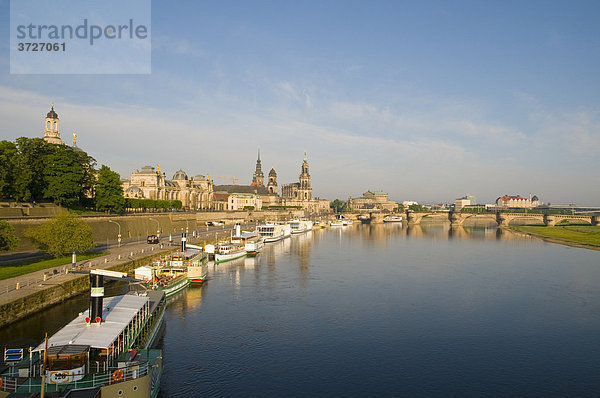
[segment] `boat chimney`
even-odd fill
[[[90,302],[90,323],[102,323],[102,312],[104,292],[103,279],[103,275],[94,274],[90,274],[91,293]]]
[[[182,235],[181,244],[181,248],[182,252],[185,252],[186,250],[186,242],[187,238],[186,236],[186,232],[183,232]]]
[[[235,230],[236,237],[241,237],[241,227],[240,223],[236,223]]]

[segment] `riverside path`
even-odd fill
[[[80,278],[81,274],[70,273],[73,264],[69,263],[59,266],[33,272],[16,277],[0,280],[0,305],[10,303],[34,293],[63,283],[76,278]],[[114,245],[108,248],[109,254],[76,263],[77,269],[108,268],[142,257],[163,251],[175,250],[180,244],[180,236],[173,236],[173,245],[169,246],[169,236],[161,236],[159,245],[150,245],[145,242],[132,241],[118,246]],[[192,232],[188,232],[188,242],[197,244],[205,241],[230,235],[232,229],[231,225],[221,227],[211,227],[203,231],[196,231],[196,238],[192,237]],[[252,227],[256,224],[247,224],[243,227]]]

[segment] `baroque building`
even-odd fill
[[[301,168],[301,172],[299,176],[299,182],[294,183],[286,184],[282,186],[282,199],[289,200],[310,201],[312,197],[311,178],[309,172],[309,167],[306,155],[306,152],[304,158]]]
[[[309,166],[306,152],[301,167],[301,171],[298,182],[286,184],[282,185],[282,189],[281,204],[285,206],[299,206],[311,213],[321,213],[329,211],[329,201],[317,198],[313,198],[312,194],[311,177],[309,173]]]
[[[269,173],[269,178],[268,182],[267,189],[270,194],[278,194],[277,181],[277,174],[273,167]]]
[[[173,176],[172,180],[167,180],[165,172],[161,173],[159,167],[155,168],[151,166],[145,166],[130,175],[130,179],[122,182],[125,198],[133,198],[163,200],[180,200],[184,209],[193,210],[213,209],[213,182],[203,175],[198,175],[190,179],[183,170],[178,170]]]
[[[529,208],[538,207],[540,204],[538,197],[534,195],[533,197],[526,198],[519,195],[505,195],[496,199],[496,206],[501,207],[508,208],[512,207],[521,208]]]
[[[52,103],[52,108],[47,114],[45,120],[45,128],[43,138],[46,142],[53,143],[51,144],[65,145],[65,143],[61,140],[60,136],[59,127],[59,118],[57,113],[56,113]]]
[[[264,187],[264,174],[262,171],[262,169],[260,157],[260,149],[258,149],[258,156],[256,164],[256,166],[251,185],[253,186]]]
[[[390,201],[386,192],[380,191],[370,191],[364,192],[362,197],[356,198],[349,198],[348,203],[347,201],[349,207],[354,210],[384,210],[391,211],[395,210],[399,206],[395,201]]]

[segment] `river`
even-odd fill
[[[166,327],[161,342],[165,364],[161,388],[163,397],[232,396],[597,396],[600,386],[600,252],[554,244],[489,228],[451,228],[446,223],[411,227],[392,225],[359,225],[318,230],[266,246],[258,257],[210,266],[209,280],[201,287],[189,288],[171,301],[165,317]],[[83,299],[76,299],[1,331],[0,338],[12,344],[37,344],[44,329],[54,329],[87,306]]]

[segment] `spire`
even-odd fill
[[[307,162],[307,154],[305,150],[304,155],[304,162]]]
[[[261,162],[260,157],[260,147],[258,147],[258,155],[257,162],[259,163]]]
[[[76,147],[77,134],[74,131],[73,136],[73,147]]]

